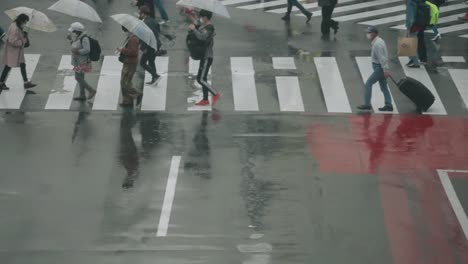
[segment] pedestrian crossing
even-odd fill
[[[364,83],[372,73],[371,58],[363,55],[350,58],[356,67],[342,66],[343,58],[331,57],[315,57],[312,62],[306,62],[294,57],[270,57],[271,69],[266,77],[262,75],[261,81],[256,70],[256,63],[263,61],[253,57],[229,57],[229,73],[214,67],[209,79],[224,96],[216,107],[208,106],[195,106],[196,102],[202,98],[201,88],[190,85],[194,82],[193,77],[198,71],[198,61],[188,60],[185,74],[171,74],[171,65],[177,63],[169,57],[157,57],[156,64],[161,78],[156,85],[146,84],[152,78],[147,72],[143,76],[135,75],[134,83],[138,83],[135,79],[141,78],[143,94],[139,110],[147,112],[159,112],[210,111],[214,108],[237,112],[261,112],[267,99],[274,105],[278,106],[277,112],[309,112],[307,105],[316,105],[318,101],[326,107],[319,113],[357,113],[356,106],[363,103]],[[42,83],[49,83],[51,87],[37,86],[38,95],[27,95],[22,86],[23,82],[19,69],[13,69],[7,83],[11,90],[3,91],[0,95],[0,109],[7,111],[15,110],[19,111],[60,110],[82,111],[73,100],[74,95],[79,93],[70,62],[70,55],[61,56],[56,74],[52,80],[43,80],[44,76],[38,76],[42,66],[40,60],[48,60],[47,55],[33,54],[26,54],[27,70],[32,79],[42,79]],[[420,81],[430,89],[436,98],[434,105],[424,114],[443,115],[450,114],[445,106],[453,106],[451,99],[443,94],[448,92],[459,96],[459,100],[462,104],[456,113],[466,113],[468,106],[468,65],[464,56],[442,56],[442,61],[451,65],[441,69],[441,73],[427,71],[425,67],[415,69],[405,66],[409,58],[399,58],[398,64],[391,64],[391,72],[398,73],[395,77],[400,77],[403,73]],[[88,111],[120,111],[119,104],[121,99],[120,80],[122,66],[117,56],[105,56],[101,65],[96,63],[93,73],[97,78],[95,82],[88,80],[91,86],[96,87],[97,93],[93,101],[88,103]],[[394,85],[390,82],[390,92],[399,93],[399,99],[394,98],[394,113],[413,113],[415,108],[408,100],[402,100],[403,96]],[[383,97],[377,83],[373,89],[372,104],[378,114],[377,108],[384,105]],[[40,109],[31,109],[24,96],[47,97]],[[185,104],[171,104],[171,108],[167,107],[169,102],[176,100],[181,96],[187,96]],[[192,78],[188,81],[189,85],[182,87],[172,84],[188,77]],[[230,82],[213,81],[213,76],[230,76]],[[317,90],[322,97],[310,97],[307,90]],[[259,91],[263,89],[271,89],[272,97],[265,99],[265,90]],[[309,75],[301,71],[304,65],[313,70]],[[444,87],[436,87],[434,83],[443,83]],[[175,88],[182,92],[176,93]],[[179,64],[173,67],[179,69]],[[312,80],[308,76],[315,76]]]
[[[397,24],[403,22],[406,18],[406,6],[404,1],[398,0],[340,0],[334,11],[334,20],[342,22],[355,22],[362,25],[371,26],[389,26],[393,29],[406,30],[405,24]],[[457,18],[462,16],[468,7],[463,0],[448,0],[446,5],[442,6],[440,9],[439,30],[442,34],[453,33],[463,38],[468,38],[468,23],[464,23]],[[276,14],[284,14],[287,10],[287,0],[222,0],[226,6],[232,6],[242,10],[255,11],[259,11]],[[299,1],[304,7],[312,12],[314,17],[321,17],[321,10],[316,1],[312,2],[303,0]],[[303,16],[295,6],[293,9],[297,16]]]

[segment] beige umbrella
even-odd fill
[[[5,14],[13,20],[20,14],[24,14],[29,16],[29,22],[25,25],[32,29],[45,32],[53,32],[57,30],[57,29],[53,22],[43,13],[37,10],[27,7],[18,7],[5,11]]]
[[[97,12],[92,7],[85,3],[81,1],[77,0],[60,0],[48,8],[48,9],[75,17],[81,18],[95,22],[102,23],[102,21]]]

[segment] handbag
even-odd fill
[[[24,36],[26,39],[26,43],[24,45],[25,49],[26,48],[30,47],[30,43],[29,39],[28,34],[27,32],[23,32]]]
[[[398,56],[415,56],[417,55],[417,51],[418,41],[416,37],[399,37],[398,40]]]

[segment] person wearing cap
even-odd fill
[[[140,65],[147,71],[151,74],[152,80],[148,84],[154,84],[159,81],[160,77],[157,73],[155,62],[156,56],[156,50],[145,43],[140,41],[140,49],[143,53],[140,60]],[[161,42],[159,36],[159,26],[157,22],[156,22],[154,18],[150,17],[150,9],[146,6],[141,6],[140,9],[140,18],[152,31],[157,41],[158,51],[161,46]]]
[[[388,57],[388,53],[386,45],[384,40],[378,36],[378,32],[377,28],[372,26],[367,29],[366,34],[367,38],[372,41],[372,48],[371,53],[373,72],[366,82],[365,87],[364,104],[357,107],[360,110],[372,110],[371,100],[372,94],[372,86],[378,81],[382,92],[384,96],[385,104],[383,107],[379,108],[380,111],[393,111],[392,99],[391,97],[386,79],[390,76],[389,70]]]
[[[133,106],[133,99],[137,99],[142,93],[133,87],[132,79],[136,71],[138,62],[139,46],[139,39],[126,28],[122,26],[122,30],[128,35],[125,41],[125,46],[116,50],[120,53],[119,59],[123,64],[121,74],[121,78],[120,85],[121,83],[122,102],[120,105],[125,107],[128,106]]]
[[[91,60],[89,56],[91,50],[89,36],[88,38],[84,27],[80,22],[75,22],[70,25],[69,32],[67,39],[70,40],[71,46],[71,63],[73,67],[73,71],[75,72],[75,78],[79,86],[80,92],[79,96],[73,98],[78,101],[84,101],[87,99],[91,99],[96,95],[96,90],[87,83],[85,79],[85,74],[92,71],[92,65]],[[88,97],[86,97],[85,91],[88,90]]]

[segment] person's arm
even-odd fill
[[[124,56],[134,57],[138,56],[138,42],[139,44],[138,38],[134,37],[131,37],[128,42],[128,46],[126,48],[122,48],[121,50],[121,54],[126,55]]]
[[[194,29],[193,31],[196,37],[200,40],[205,41],[212,38],[214,31],[213,27],[206,27],[201,30],[198,29]]]
[[[89,54],[91,50],[90,46],[90,42],[89,37],[86,36],[82,38],[81,43],[82,48],[78,50],[78,53],[81,55],[85,55]]]
[[[26,42],[26,40],[23,36],[22,38],[22,34],[20,31],[21,29],[17,27],[11,28],[14,26],[10,26],[10,27],[7,34],[7,40],[9,44],[15,47],[22,47]]]
[[[389,77],[390,73],[388,72],[390,72],[388,60],[388,52],[385,44],[384,43],[380,43],[376,48],[377,57],[380,64],[384,72],[384,75],[386,78]]]

